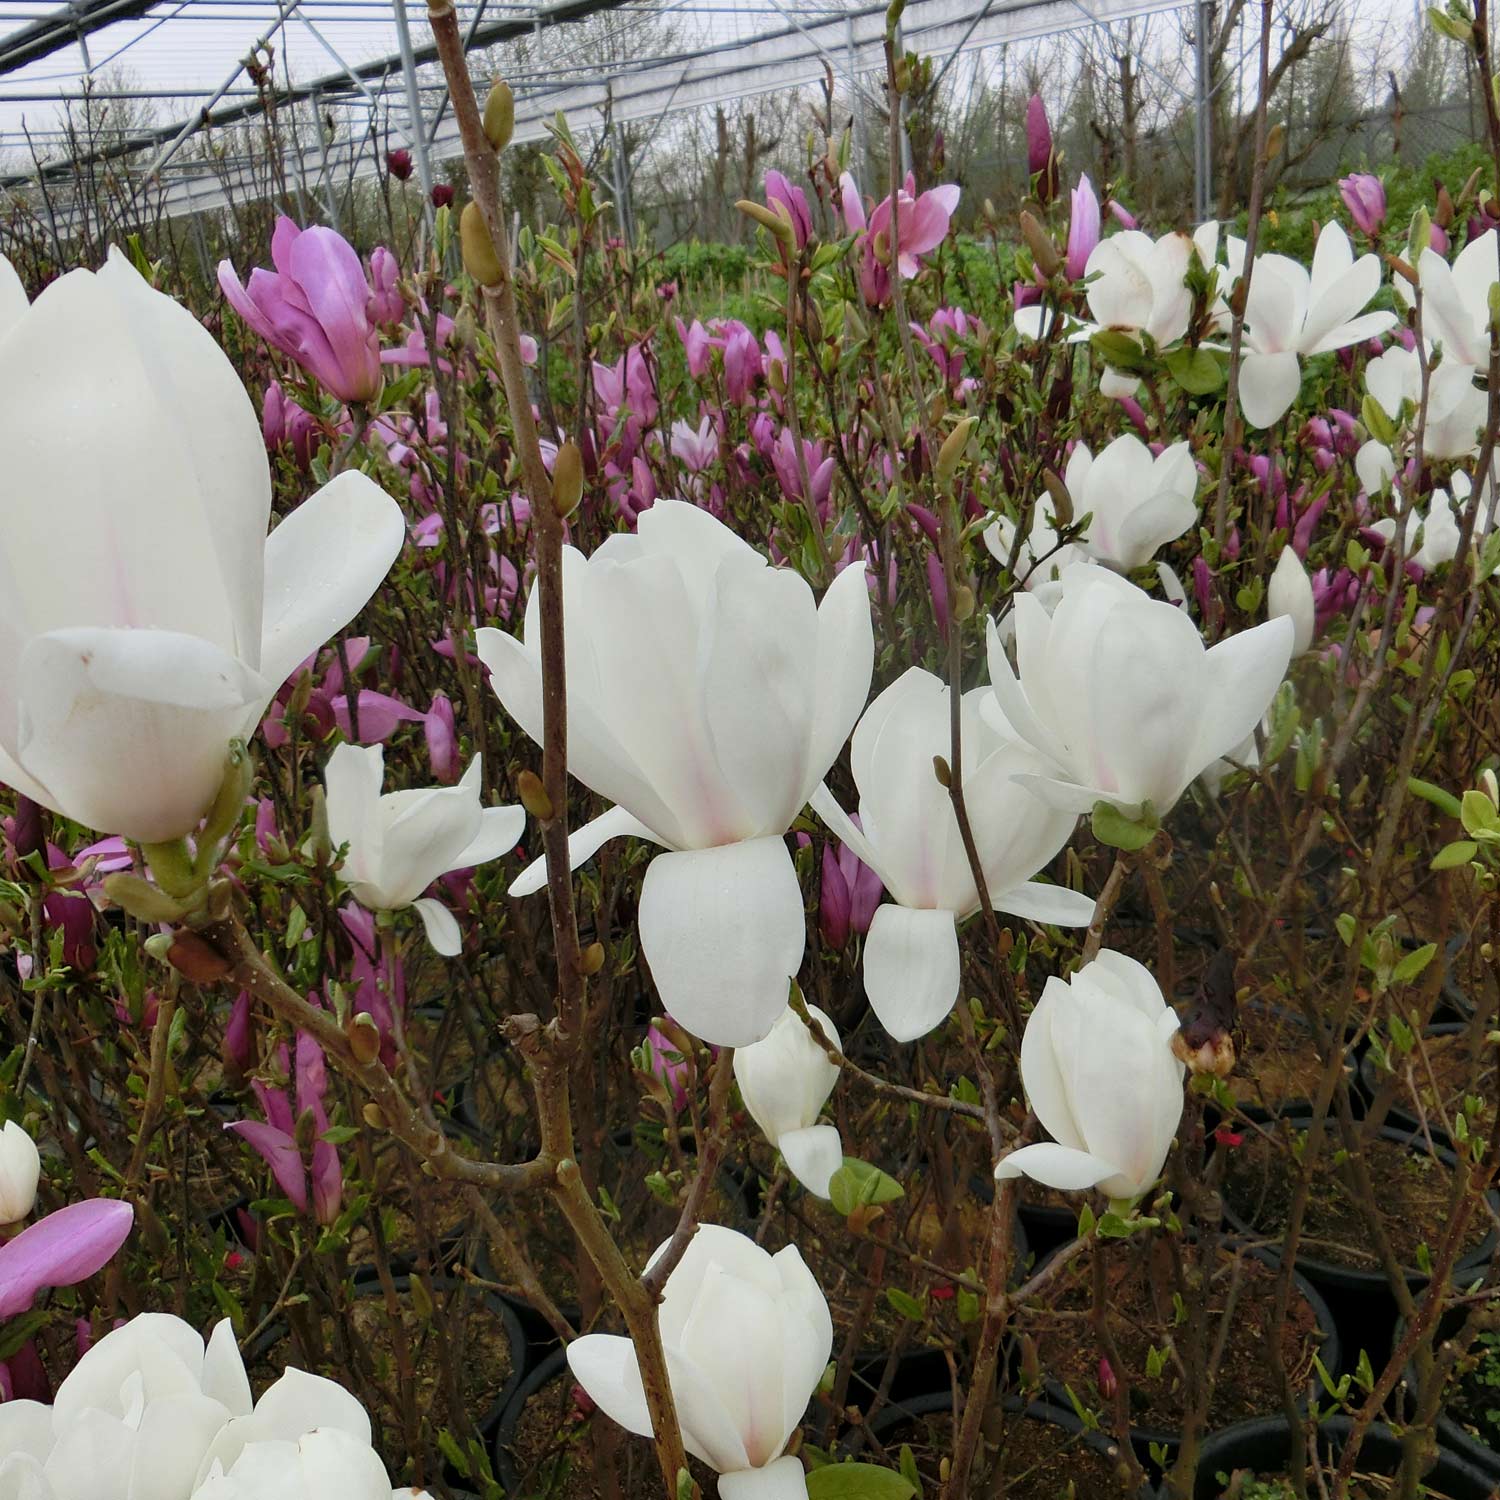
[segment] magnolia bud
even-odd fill
[[[743,199],[736,202],[737,209],[753,219],[789,248],[795,244],[795,230],[784,208],[777,211],[755,202]]]
[[[1497,784],[1497,777],[1494,769],[1486,769],[1481,774],[1479,781],[1480,788],[1487,796],[1491,802],[1500,808],[1500,784]]]
[[[372,1129],[381,1130],[387,1129],[387,1122],[383,1111],[379,1105],[373,1102],[367,1102],[363,1107],[361,1112],[364,1123]]]
[[[494,150],[498,153],[504,150],[510,141],[513,133],[515,112],[513,91],[507,82],[500,80],[493,85],[486,100],[483,118],[484,132]]]
[[[232,965],[225,955],[198,933],[183,929],[174,934],[167,952],[168,961],[184,976],[195,983],[208,983],[224,978],[230,973]]]
[[[1043,474],[1044,485],[1052,502],[1054,517],[1058,527],[1070,525],[1074,518],[1074,511],[1071,495],[1062,479],[1052,469],[1044,469]]]
[[[944,440],[940,447],[935,468],[936,475],[941,486],[951,492],[956,471],[976,421],[975,417],[966,417],[957,424]]]
[[[505,270],[497,254],[487,225],[477,204],[472,200],[464,205],[460,218],[460,245],[464,267],[477,283],[484,287],[493,287],[500,284],[505,276]]]
[[[539,822],[546,823],[551,821],[554,816],[553,805],[540,778],[531,770],[522,770],[517,777],[517,790],[520,802],[527,812]]]
[[[581,451],[575,443],[569,441],[562,444],[557,451],[552,474],[553,507],[558,516],[565,519],[574,512],[581,500],[584,476]]]
[[[141,877],[129,872],[115,872],[106,877],[102,886],[105,896],[128,914],[138,920],[152,924],[177,921],[184,914],[182,905],[157,887]]]
[[[29,1215],[34,1205],[40,1174],[40,1158],[37,1146],[28,1133],[14,1121],[7,1121],[0,1133],[0,1225],[15,1224]]]
[[[599,973],[603,968],[606,958],[606,951],[604,946],[601,942],[595,941],[587,946],[581,953],[581,972],[586,977],[591,977]]]
[[[1062,267],[1063,262],[1054,243],[1042,225],[1030,211],[1023,209],[1020,214],[1020,226],[1024,240],[1031,252],[1037,268],[1043,276],[1049,279],[1057,274]]]
[[[366,1065],[372,1063],[379,1055],[381,1040],[377,1025],[368,1013],[358,1013],[346,1030],[352,1053],[359,1064]]]
[[[942,754],[933,755],[933,767],[935,776],[940,785],[946,789],[951,788],[951,770],[947,760]]]
[[[972,618],[976,607],[976,598],[973,590],[967,583],[961,583],[955,588],[951,610],[952,619],[960,623]]]

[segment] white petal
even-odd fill
[[[908,908],[887,904],[878,907],[866,938],[863,956],[863,972],[866,994],[883,1028],[898,1042],[911,1042],[935,1028],[949,1013],[958,997],[960,978],[959,945],[952,911]]]
[[[29,309],[29,303],[23,284],[9,259],[0,255],[0,339],[6,338]]]
[[[764,1037],[786,1006],[789,983],[799,968],[805,946],[805,909],[792,860],[783,839],[778,835],[700,850],[660,854],[649,865],[640,896],[638,917],[642,949],[665,1008],[688,1032],[711,1044],[741,1047]]]
[[[52,1408],[42,1403],[29,1400],[12,1400],[0,1404],[0,1455],[24,1454],[43,1461],[50,1453],[53,1443]]]
[[[1284,547],[1273,572],[1267,593],[1267,613],[1273,617],[1284,616],[1292,620],[1294,628],[1292,655],[1301,655],[1311,647],[1315,632],[1316,614],[1312,585],[1305,568],[1293,548],[1289,545]]]
[[[254,1405],[249,1383],[230,1319],[225,1318],[215,1325],[206,1346],[202,1386],[204,1394],[217,1400],[235,1417],[248,1415]]]
[[[613,1420],[633,1434],[644,1437],[653,1436],[653,1428],[633,1344],[628,1337],[588,1333],[567,1346],[567,1362],[574,1377],[593,1401]]]
[[[1063,1191],[1076,1191],[1096,1186],[1116,1176],[1117,1168],[1085,1152],[1051,1142],[1041,1142],[1022,1147],[1003,1158],[995,1169],[995,1177],[1000,1180],[1022,1176]]]
[[[1245,351],[1240,369],[1239,396],[1244,417],[1251,427],[1264,429],[1279,421],[1296,398],[1301,388],[1301,370],[1297,355],[1293,352],[1263,353]],[[1259,284],[1258,278],[1252,281],[1252,286]]]
[[[718,1482],[719,1500],[807,1500],[808,1492],[805,1474],[801,1461],[794,1456],[784,1456],[762,1467],[735,1471],[721,1475]]]
[[[1036,922],[1065,927],[1086,927],[1092,919],[1095,902],[1082,893],[1064,887],[1036,881],[1028,881],[1021,885],[999,893],[991,892],[994,910]]]
[[[805,1188],[814,1195],[825,1200],[829,1198],[831,1176],[842,1167],[843,1150],[839,1130],[833,1125],[816,1125],[781,1135],[776,1143],[790,1171]]]
[[[330,841],[335,849],[349,845],[343,872],[346,882],[379,881],[383,826],[378,809],[383,782],[383,747],[341,744],[333,750],[324,767],[325,804]]]
[[[457,857],[458,862],[453,868],[461,869],[479,865],[511,853],[517,847],[524,831],[526,814],[524,808],[518,805],[491,806],[482,810],[480,830],[473,840]]]
[[[202,638],[152,630],[112,630],[83,627],[31,639],[20,662],[17,760],[72,818],[97,830],[155,843],[187,834],[194,828],[222,782],[229,740],[241,730],[247,706],[260,703],[264,683],[244,666]]]
[[[804,799],[833,764],[859,718],[867,700],[873,668],[873,637],[865,565],[859,562],[845,569],[827,590],[817,612],[817,637],[815,677],[815,717],[805,773]]]
[[[135,1439],[129,1491],[131,1500],[178,1500],[189,1491],[207,1449],[230,1415],[224,1406],[203,1394],[188,1393],[147,1401]],[[67,1445],[68,1434],[60,1434],[59,1448]]]
[[[304,1493],[311,1497],[337,1497],[341,1500],[384,1500],[391,1492],[390,1477],[373,1448],[336,1429],[318,1430],[307,1434],[299,1441],[300,1473]]]
[[[652,842],[661,842],[654,833],[622,807],[614,807],[570,833],[568,843],[569,869],[576,869],[590,859],[605,842],[614,837],[640,837]],[[535,893],[546,885],[546,857],[540,857],[530,863],[510,886],[508,894],[518,898]]]
[[[445,957],[456,957],[462,950],[462,934],[456,919],[446,906],[433,897],[422,897],[410,903],[421,917],[427,938],[434,951]]]
[[[386,576],[406,537],[405,522],[398,504],[364,474],[347,470],[305,501],[275,528],[265,543],[265,597],[259,670],[274,692],[300,662],[337,633],[361,611]]]
[[[1206,694],[1199,714],[1191,774],[1196,775],[1203,767],[1241,744],[1263,717],[1289,666],[1295,635],[1293,621],[1282,616],[1231,636],[1211,648],[1204,659]]]
[[[1355,456],[1355,470],[1362,486],[1368,495],[1376,495],[1394,478],[1396,467],[1391,450],[1384,444],[1372,438],[1361,445]]]
[[[271,505],[270,471],[258,418],[239,375],[212,334],[186,307],[148,285],[118,248],[113,246],[97,281],[110,292],[134,334],[136,348],[156,396],[174,416],[199,501],[204,508],[233,620],[235,654],[253,666],[259,664],[265,540]]]

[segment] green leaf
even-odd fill
[[[1149,821],[1129,819],[1110,803],[1101,800],[1095,804],[1092,815],[1092,828],[1095,838],[1102,844],[1131,852],[1144,848],[1155,835],[1157,828],[1154,818]]]
[[[848,1462],[825,1466],[806,1475],[806,1483],[809,1500],[909,1500],[920,1492],[907,1476],[897,1471],[868,1463]]]
[[[1437,943],[1428,943],[1410,952],[1395,965],[1391,977],[1393,983],[1408,983],[1418,977],[1431,961],[1437,951]]]
[[[1460,866],[1472,861],[1478,853],[1478,844],[1470,840],[1461,840],[1446,845],[1431,861],[1430,868],[1435,871],[1443,870]]]
[[[1428,802],[1438,808],[1446,817],[1459,818],[1461,814],[1461,808],[1459,800],[1443,788],[1411,775],[1407,782],[1407,789],[1412,795]]]
[[[919,1301],[908,1293],[898,1288],[891,1287],[886,1289],[886,1297],[889,1304],[900,1316],[912,1321],[921,1321],[925,1314],[925,1309]]]
[[[835,1210],[846,1217],[857,1208],[889,1202],[904,1196],[904,1189],[897,1181],[873,1165],[852,1157],[845,1157],[842,1167],[834,1173],[830,1181],[830,1198]]]
[[[899,1470],[911,1485],[915,1493],[920,1494],[921,1490],[921,1479],[912,1450],[909,1444],[902,1444],[899,1456]]]
[[[1388,448],[1393,447],[1397,436],[1395,426],[1382,404],[1372,394],[1367,394],[1364,398],[1361,409],[1361,419],[1373,438]]]
[[[1225,366],[1213,352],[1204,348],[1193,349],[1184,346],[1170,351],[1163,357],[1163,361],[1176,383],[1189,394],[1201,396],[1215,393],[1222,388],[1226,380]]]
[[[1484,792],[1471,789],[1464,792],[1460,808],[1460,815],[1464,830],[1473,837],[1483,839],[1486,835],[1495,836],[1500,835],[1500,811]]]
[[[1122,371],[1141,372],[1149,367],[1149,362],[1140,344],[1132,336],[1117,330],[1100,330],[1091,335],[1090,344],[1109,366]]]

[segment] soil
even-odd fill
[[[972,1485],[973,1493],[1003,1493],[1007,1500],[1118,1500],[1129,1492],[1117,1478],[1113,1462],[1103,1453],[1085,1444],[1083,1437],[1055,1424],[1008,1411],[999,1414],[997,1427],[986,1433],[993,1459],[988,1486]],[[893,1422],[877,1439],[886,1456],[881,1458],[872,1441],[867,1459],[894,1464],[903,1444],[910,1446],[927,1496],[941,1491],[940,1465],[952,1452],[954,1431],[951,1414],[916,1416],[909,1421]],[[995,1475],[1003,1476],[1003,1485],[995,1483]]]
[[[1238,1469],[1230,1478],[1230,1482],[1219,1492],[1222,1500],[1294,1500],[1295,1492],[1290,1482],[1283,1474],[1250,1473]],[[1386,1475],[1356,1472],[1351,1478],[1348,1494],[1352,1500],[1381,1500],[1397,1492],[1394,1479]],[[1445,1491],[1435,1488],[1424,1482],[1420,1492],[1424,1500],[1450,1500]]]
[[[1317,1090],[1321,1068],[1315,1040],[1302,1016],[1277,1006],[1251,1002],[1242,1008],[1240,1015],[1241,1035],[1236,1068],[1226,1082],[1238,1105],[1277,1114],[1288,1104],[1312,1098]]]
[[[1488,1060],[1477,1074],[1467,1034],[1460,1032],[1427,1037],[1424,1044],[1431,1071],[1430,1079],[1420,1059],[1414,1055],[1409,1059],[1412,1075],[1417,1084],[1416,1097],[1432,1128],[1451,1135],[1450,1122],[1462,1109],[1465,1096],[1471,1094],[1480,1096],[1481,1106],[1478,1115],[1469,1117],[1470,1132],[1488,1133],[1496,1090],[1496,1068],[1493,1060]],[[1412,1090],[1404,1087],[1397,1096],[1397,1104],[1416,1114]],[[1493,1053],[1486,1047],[1487,1058],[1492,1059]]]
[[[393,1327],[378,1288],[350,1302],[346,1330],[366,1353],[351,1358],[344,1331],[323,1326],[327,1352],[322,1369],[313,1370],[348,1386],[365,1405],[374,1425],[376,1445],[394,1477],[407,1473],[410,1462],[424,1457],[430,1473],[437,1450],[437,1433],[457,1428],[445,1366],[452,1367],[464,1422],[471,1431],[486,1418],[511,1381],[515,1357],[506,1320],[492,1303],[460,1286],[438,1286],[430,1294],[437,1308],[419,1311],[412,1292],[398,1287],[398,1323]],[[258,1391],[275,1379],[288,1364],[313,1369],[288,1333],[261,1353],[250,1370],[252,1387]],[[412,1386],[407,1396],[400,1395],[395,1350],[397,1337],[403,1341],[411,1361]],[[413,1413],[425,1426],[414,1447],[399,1418],[402,1412]],[[441,1315],[448,1331],[446,1342],[439,1332]]]
[[[1448,1215],[1452,1184],[1449,1167],[1417,1147],[1378,1137],[1366,1145],[1368,1172],[1380,1191],[1374,1208],[1401,1266],[1411,1268],[1417,1264],[1419,1246],[1435,1247]],[[1277,1142],[1260,1133],[1246,1132],[1241,1145],[1232,1149],[1227,1158],[1223,1186],[1225,1201],[1240,1218],[1268,1238],[1278,1238],[1285,1228],[1299,1177]],[[1346,1180],[1347,1166],[1334,1167],[1332,1154],[1326,1151],[1310,1191],[1301,1235],[1306,1257],[1361,1271],[1379,1271],[1381,1261],[1371,1247],[1368,1225]],[[1461,1255],[1478,1248],[1488,1233],[1489,1218],[1481,1212],[1472,1217]]]
[[[1230,1328],[1207,1416],[1207,1430],[1280,1411],[1281,1385],[1277,1368],[1285,1369],[1295,1391],[1304,1392],[1314,1374],[1313,1360],[1323,1337],[1312,1305],[1300,1295],[1290,1301],[1278,1348],[1270,1346],[1277,1273],[1263,1260],[1222,1250],[1213,1265],[1208,1304],[1207,1339],[1210,1351],[1219,1337],[1225,1311],[1233,1297]],[[1147,1375],[1150,1352],[1165,1350],[1174,1339],[1173,1294],[1178,1284],[1164,1241],[1140,1241],[1111,1249],[1108,1262],[1110,1329],[1129,1381],[1130,1419],[1136,1427],[1175,1433],[1184,1420],[1187,1394],[1182,1368],[1170,1357],[1156,1378]],[[1043,1374],[1104,1416],[1112,1409],[1098,1389],[1099,1364],[1104,1353],[1087,1316],[1052,1321],[1043,1313],[1032,1326]],[[1055,1310],[1085,1315],[1092,1304],[1090,1253],[1075,1257],[1061,1276]],[[1185,1272],[1192,1275],[1198,1266],[1192,1245],[1182,1249]]]
[[[512,1493],[534,1500],[601,1500],[606,1493],[600,1474],[600,1453],[613,1450],[618,1468],[619,1500],[661,1500],[662,1479],[653,1448],[648,1441],[626,1434],[604,1414],[583,1408],[590,1406],[566,1370],[527,1399],[508,1450],[519,1481]],[[704,1495],[714,1495],[717,1485],[713,1473],[695,1459],[688,1463]]]

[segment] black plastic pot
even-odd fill
[[[493,1473],[509,1497],[523,1494],[521,1477],[515,1465],[512,1452],[523,1411],[527,1403],[553,1381],[566,1377],[568,1373],[565,1349],[557,1348],[529,1372],[510,1398],[496,1428],[493,1445]]]
[[[869,1423],[867,1428],[856,1429],[843,1446],[843,1452],[856,1458],[867,1448],[866,1431],[884,1447],[903,1442],[902,1429],[919,1424],[924,1417],[952,1414],[952,1393],[945,1389],[886,1406]],[[1018,1396],[1003,1398],[1002,1405],[1007,1412],[1021,1412],[1026,1419],[1045,1422],[1079,1438],[1085,1447],[1111,1460],[1118,1458],[1119,1446],[1102,1432],[1087,1429],[1073,1411],[1045,1401],[1024,1402]],[[1141,1484],[1137,1500],[1156,1500],[1156,1492],[1150,1484]]]
[[[1299,1252],[1296,1269],[1323,1293],[1356,1294],[1364,1297],[1377,1296],[1389,1302],[1389,1291],[1384,1272],[1345,1266]],[[1500,1235],[1492,1228],[1481,1244],[1458,1261],[1453,1274],[1457,1279],[1483,1265],[1493,1254]],[[1249,1238],[1262,1239],[1266,1237],[1256,1226],[1242,1218],[1232,1206],[1226,1193],[1224,1197],[1225,1222],[1238,1233]],[[1426,1143],[1409,1131],[1387,1125],[1380,1130],[1379,1137],[1426,1153]],[[1446,1146],[1433,1142],[1436,1158],[1451,1170],[1457,1167],[1457,1158]],[[1407,1284],[1414,1287],[1425,1285],[1429,1279],[1426,1273],[1415,1267],[1403,1267]],[[1485,1195],[1496,1210],[1500,1212],[1500,1190],[1492,1189]],[[1295,1126],[1307,1124],[1307,1116],[1282,1116]],[[1268,1252],[1279,1260],[1279,1252],[1273,1244]]]
[[[1330,1375],[1337,1375],[1341,1361],[1341,1342],[1336,1320],[1327,1302],[1314,1285],[1294,1270],[1293,1278],[1296,1291],[1310,1304],[1322,1336],[1317,1355]],[[1132,1425],[1130,1432],[1131,1441],[1142,1463],[1152,1462],[1150,1450],[1154,1446],[1174,1454],[1180,1442],[1180,1434],[1174,1430]],[[1053,1404],[1071,1413],[1071,1402],[1063,1383],[1044,1377],[1044,1389]],[[1279,1264],[1279,1257],[1266,1247],[1248,1247],[1244,1253],[1273,1268]],[[1302,1410],[1321,1393],[1321,1385],[1315,1370],[1310,1377],[1306,1396],[1301,1404]]]
[[[1445,1414],[1439,1414],[1435,1426],[1440,1443],[1477,1469],[1492,1476],[1496,1483],[1500,1485],[1500,1455]],[[1451,1309],[1438,1322],[1438,1344],[1456,1335],[1465,1319],[1465,1312],[1461,1309]],[[1410,1400],[1417,1387],[1417,1379],[1414,1363],[1409,1360],[1403,1372],[1404,1391]],[[1394,1337],[1398,1343],[1404,1331],[1404,1320],[1398,1320]]]
[[[1239,1424],[1207,1435],[1201,1447],[1193,1494],[1195,1500],[1218,1500],[1224,1488],[1217,1476],[1230,1475],[1237,1469],[1274,1477],[1284,1469],[1291,1450],[1291,1435],[1285,1418],[1266,1418]],[[1422,1481],[1429,1489],[1452,1500],[1489,1500],[1495,1489],[1494,1479],[1459,1455],[1440,1446],[1438,1461]],[[1361,1447],[1359,1463],[1363,1473],[1394,1475],[1400,1466],[1401,1442],[1389,1428],[1378,1424],[1370,1428]],[[1336,1458],[1351,1428],[1350,1418],[1335,1417],[1323,1422],[1318,1431],[1319,1451],[1326,1458]]]

